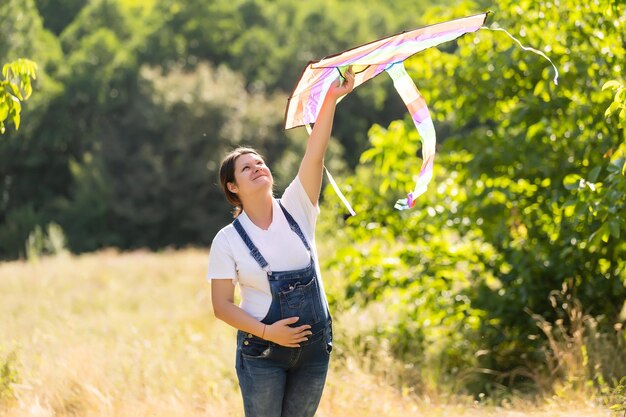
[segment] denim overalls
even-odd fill
[[[298,224],[283,206],[279,203],[292,231],[297,234],[310,254],[310,265],[303,269],[288,271],[272,271],[268,264],[243,228],[238,219],[233,222],[235,228],[249,249],[250,253],[265,272],[269,281],[272,299],[268,313],[261,322],[269,325],[281,319],[297,316],[299,320],[293,327],[309,324],[312,332],[307,341],[301,342],[299,348],[284,347],[241,331],[237,332],[237,347],[236,368],[243,399],[246,417],[313,417],[318,406],[325,382],[332,345],[332,327],[330,315],[321,297],[319,280],[317,276],[312,251]]]

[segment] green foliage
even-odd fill
[[[75,18],[80,11],[88,2],[88,0],[66,0],[62,1],[48,0],[35,0],[38,9],[43,19],[44,26],[56,35],[60,35],[63,31]]]
[[[408,65],[431,109],[439,137],[433,184],[410,213],[391,212],[392,202],[410,190],[421,161],[415,159],[417,138],[408,119],[404,128],[393,122],[387,130],[377,127],[370,129],[371,148],[361,156],[368,169],[348,179],[349,195],[359,216],[346,220],[341,242],[357,250],[364,244],[369,250],[346,257],[339,251],[328,267],[350,277],[341,296],[393,304],[402,311],[396,324],[382,333],[396,342],[402,357],[415,360],[403,347],[412,331],[418,352],[426,352],[426,363],[440,363],[448,376],[460,366],[466,373],[460,378],[471,392],[490,392],[502,383],[518,386],[534,381],[542,360],[542,338],[528,311],[554,323],[561,314],[549,303],[549,293],[572,281],[572,295],[599,321],[600,331],[611,333],[626,299],[626,246],[620,238],[626,235],[623,126],[604,117],[621,113],[622,104],[609,104],[601,85],[623,72],[626,18],[621,5],[604,0],[584,9],[564,3],[511,2],[499,0],[492,23],[521,36],[523,43],[543,49],[561,69],[560,86],[551,85],[552,69],[543,59],[523,51],[500,32],[478,31],[440,49],[431,49],[411,59]],[[467,4],[445,10],[434,10],[425,17],[434,20],[466,14]],[[333,198],[329,196],[331,224],[344,216]],[[415,292],[412,283],[418,276],[422,292],[435,291],[430,299]],[[624,103],[619,83],[605,85],[616,90],[615,103]],[[413,329],[401,338],[392,339],[402,328]],[[395,267],[383,269],[381,258]],[[336,224],[331,235],[338,236]],[[405,248],[389,246],[390,241]],[[441,306],[444,299],[455,300]],[[601,370],[611,376],[611,368]]]
[[[37,25],[41,23],[41,19],[38,15],[33,1],[5,0],[0,5],[0,19],[3,23],[0,27],[0,39],[2,39],[2,43],[0,43],[0,62],[8,62],[13,61],[20,56],[28,56],[32,57],[35,47],[33,44],[33,31],[37,29]]]
[[[29,235],[37,226],[43,222],[40,214],[33,208],[32,204],[26,204],[7,212],[4,218],[4,222],[0,226],[0,247],[1,253],[5,256],[10,256],[14,258],[26,256],[25,249],[25,244]]]
[[[2,69],[2,75],[4,79],[0,81],[0,135],[6,132],[4,121],[8,118],[13,122],[16,130],[19,129],[21,109],[21,102],[28,99],[32,93],[31,78],[36,79],[37,64],[31,60],[25,59],[20,59],[4,65]]]
[[[193,0],[189,1],[167,0],[155,5],[153,19],[160,28],[149,35],[144,48],[146,62],[167,67],[182,65],[192,67],[206,60],[218,64],[225,64],[243,75],[247,85],[254,89],[290,93],[308,62],[375,39],[424,24],[421,13],[433,2],[415,1],[373,2],[366,7],[358,0],[345,1],[329,0],[310,2],[295,0],[260,0],[213,1]],[[354,167],[358,161],[359,154],[367,145],[366,133],[373,121],[389,122],[403,111],[402,103],[389,93],[391,84],[386,76],[361,89],[341,103],[341,109],[338,113],[334,133],[343,146],[349,166]],[[210,20],[211,24],[201,22],[200,16]],[[444,4],[452,2],[439,1]]]
[[[65,145],[65,132],[56,122],[61,120],[46,115],[49,111],[63,113],[65,109],[52,105],[63,90],[54,75],[62,56],[58,40],[51,34],[43,29],[43,25],[32,0],[7,0],[0,3],[0,19],[3,23],[0,27],[0,62],[12,62],[24,55],[37,62],[37,80],[31,85],[36,91],[25,104],[23,109],[28,111],[28,123],[22,123],[19,130],[8,129],[0,142],[0,226],[0,258],[24,256],[24,244],[29,234],[37,224],[44,225],[51,221],[41,208],[52,200],[55,195],[63,190],[67,183],[62,161],[68,149]]]
[[[26,244],[26,258],[31,261],[37,261],[40,257],[48,255],[58,255],[66,252],[66,240],[62,229],[58,224],[50,223],[45,231],[38,225],[35,228],[29,235]]]
[[[71,251],[76,252],[92,251],[102,247],[121,246],[121,240],[115,230],[115,219],[111,212],[112,188],[105,176],[102,159],[94,159],[92,154],[86,153],[81,161],[70,161],[70,168],[73,184],[68,197],[58,198],[55,202],[54,211],[59,213],[58,219],[68,239],[67,246]]]
[[[15,352],[8,353],[10,354],[0,356],[0,404],[4,401],[13,397],[13,385],[19,381],[19,374],[17,368],[17,356]]]
[[[281,133],[280,122],[286,97],[307,61],[368,40],[421,24],[415,3],[405,0],[363,8],[360,3],[327,0],[317,5],[290,0],[276,2],[239,0],[142,2],[134,0],[67,1],[57,5],[44,0],[7,0],[0,5],[0,39],[0,62],[7,62],[29,55],[38,62],[37,93],[29,101],[29,122],[17,133],[10,131],[0,149],[0,233],[15,237],[3,243],[2,258],[23,256],[24,242],[36,225],[43,227],[52,221],[61,225],[67,236],[69,248],[77,252],[109,245],[126,247],[195,244],[207,243],[212,232],[226,220],[228,208],[214,186],[216,153],[240,142],[261,148],[276,169],[277,178],[285,183],[294,173],[304,145],[304,132]],[[400,102],[387,100],[390,83],[385,78],[342,102],[335,130],[343,148],[336,151],[354,167],[366,142],[369,120],[388,121],[404,111]],[[183,85],[176,105],[165,105],[154,85],[142,75],[142,68],[162,68],[162,76],[205,73],[207,60],[211,69],[223,66],[243,75],[228,96],[228,86],[197,85],[193,88],[214,88],[219,93],[210,105],[183,96],[194,92]],[[8,225],[9,218],[19,218],[22,208],[28,207],[37,224]],[[170,163],[164,152],[193,163]],[[168,89],[179,89],[178,83],[169,77]],[[166,201],[171,188],[178,196]],[[335,158],[330,164],[342,166],[344,162]],[[232,104],[219,105],[218,96]],[[217,82],[232,82],[226,78],[219,78]]]
[[[613,413],[613,416],[616,417],[623,416],[626,411],[626,377],[622,378],[617,386],[611,393],[609,402],[610,408]]]
[[[161,64],[192,65],[207,60],[217,63],[225,63],[243,74],[248,84],[261,84],[268,89],[279,88],[286,92],[292,89],[304,65],[308,62],[376,38],[418,26],[421,22],[421,12],[427,4],[413,1],[377,2],[364,7],[357,1],[326,0],[314,2],[303,2],[296,0],[271,1],[267,0],[204,1],[198,0],[185,1],[165,0],[156,4],[152,14],[160,27],[148,37],[147,52],[150,58],[161,58]],[[210,18],[212,24],[203,24],[202,17]]]
[[[263,152],[268,152],[270,164],[280,159],[281,151],[288,141],[280,131],[280,110],[282,106],[277,97],[269,97],[261,93],[247,93],[241,77],[224,67],[215,69],[207,65],[201,65],[192,71],[180,69],[163,74],[156,68],[142,67],[140,71],[139,90],[126,109],[127,113],[116,118],[116,125],[106,127],[106,141],[94,156],[102,168],[102,174],[110,191],[109,218],[113,219],[114,228],[123,239],[118,244],[123,247],[143,246],[156,248],[168,245],[181,246],[189,242],[208,244],[219,226],[229,220],[229,209],[222,196],[219,187],[209,186],[217,183],[219,164],[228,148],[241,144],[252,144]]]
[[[344,210],[330,189],[325,191],[326,211],[331,210],[334,214],[321,220],[319,229],[331,231],[339,249],[326,266],[336,275],[344,278],[343,294],[333,294],[331,300],[337,309],[348,308],[356,302],[362,306],[375,302],[382,302],[395,312],[386,327],[378,330],[377,336],[391,343],[392,349],[403,360],[434,373],[438,382],[459,388],[468,380],[467,370],[480,366],[475,352],[481,351],[479,329],[491,329],[500,322],[474,306],[472,297],[479,296],[482,300],[491,301],[490,292],[502,288],[502,283],[494,277],[494,271],[507,267],[492,246],[483,241],[480,227],[459,233],[459,228],[472,222],[466,217],[446,218],[446,213],[456,212],[459,202],[466,199],[460,186],[445,173],[438,173],[435,180],[441,184],[434,195],[426,195],[424,207],[410,216],[392,209],[400,189],[409,189],[412,177],[419,172],[419,164],[414,163],[415,141],[405,139],[415,134],[410,126],[394,121],[387,130],[375,125],[370,132],[372,147],[362,158],[369,162],[357,169],[357,175],[346,180],[347,191],[358,215],[345,220],[343,227],[337,228],[336,217]],[[454,162],[459,165],[467,161],[467,155],[456,155]],[[380,174],[391,165],[395,166],[393,176]]]
[[[626,129],[626,86],[622,82],[615,80],[610,80],[605,83],[602,88],[603,91],[609,89],[615,91],[614,99],[610,106],[606,109],[605,116],[610,118],[613,114],[617,114],[618,122],[618,126],[623,129]]]

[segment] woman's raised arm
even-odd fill
[[[351,67],[345,72],[346,81],[341,83],[339,77],[329,89],[327,93],[312,131],[309,137],[305,153],[298,172],[298,176],[307,194],[313,205],[317,205],[320,193],[322,181],[322,173],[324,161],[324,157],[330,137],[332,129],[334,115],[337,101],[340,97],[351,92],[354,87],[354,75]]]

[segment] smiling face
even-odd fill
[[[230,192],[237,194],[240,199],[244,199],[248,195],[260,192],[271,192],[273,181],[272,175],[261,156],[255,153],[247,153],[236,157],[234,169],[234,182],[229,182],[227,185]]]

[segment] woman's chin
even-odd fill
[[[255,180],[254,179],[255,188],[258,190],[271,190],[273,187],[273,182],[271,178],[266,177],[262,177]]]
[[[271,185],[273,184],[273,180],[271,177],[267,176],[262,176],[254,180],[254,183],[261,184],[267,184]]]

